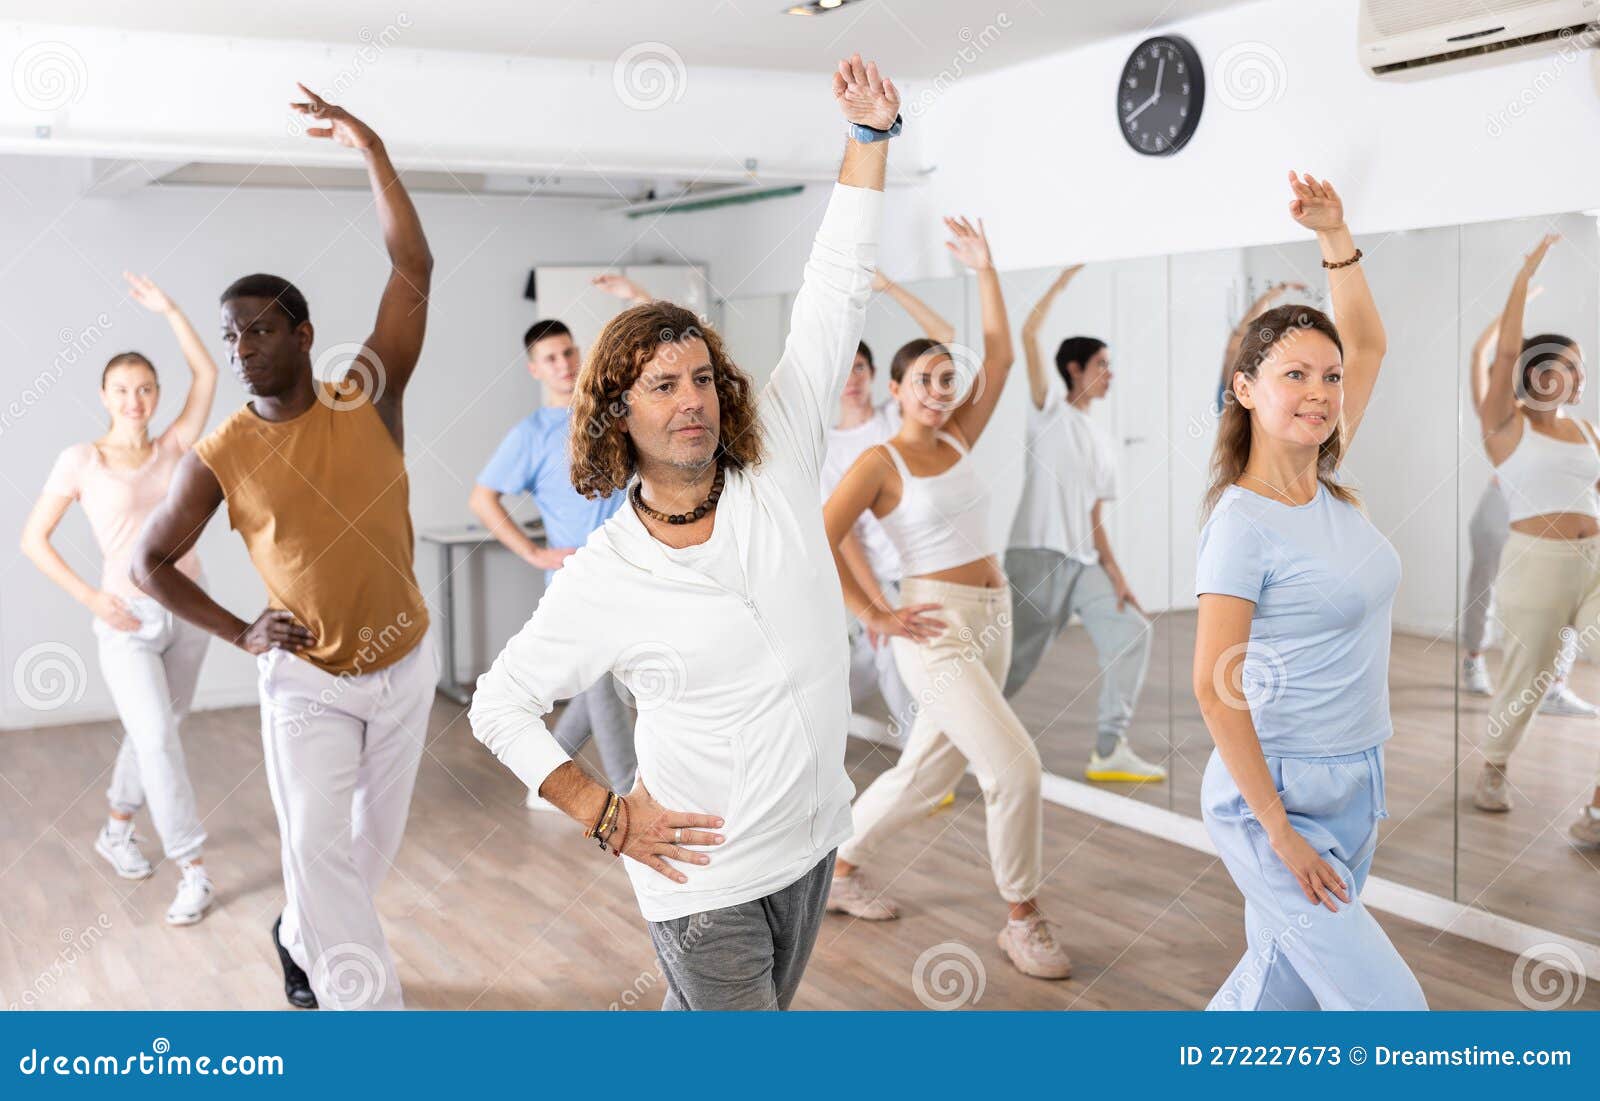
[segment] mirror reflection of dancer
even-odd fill
[[[1524,313],[1532,278],[1557,237],[1545,236],[1529,254],[1514,281],[1499,326],[1499,338],[1479,412],[1485,448],[1507,502],[1510,526],[1494,591],[1504,638],[1501,683],[1493,698],[1480,748],[1486,761],[1474,789],[1473,806],[1495,814],[1512,808],[1507,770],[1510,757],[1533,722],[1536,706],[1554,677],[1563,637],[1587,640],[1600,626],[1600,444],[1595,427],[1567,410],[1579,400],[1586,376],[1582,351],[1575,340],[1555,333],[1523,338]],[[1587,846],[1600,845],[1600,780],[1596,779],[1591,800],[1568,830],[1570,838]]]
[[[1148,668],[1152,628],[1117,563],[1103,519],[1106,502],[1117,497],[1115,449],[1089,418],[1090,405],[1107,394],[1113,378],[1107,344],[1093,337],[1077,336],[1063,340],[1056,353],[1054,371],[1047,369],[1037,337],[1053,303],[1083,265],[1066,268],[1029,313],[1021,332],[1029,382],[1023,491],[1005,555],[1005,571],[1012,589],[1014,651],[1004,690],[1008,698],[1021,691],[1049,647],[1076,614],[1088,634],[1097,654],[1100,681],[1096,740],[1085,769],[1085,778],[1097,782],[1158,782],[1166,779],[1166,769],[1139,756],[1126,735]]]
[[[878,240],[889,139],[900,131],[898,92],[858,55],[840,63],[832,88],[851,135],[795,301],[784,352],[758,402],[750,380],[727,356],[720,337],[689,311],[665,302],[632,307],[604,326],[577,381],[571,466],[576,489],[593,498],[624,489],[630,500],[563,565],[530,619],[479,681],[470,713],[473,732],[521,781],[579,822],[601,847],[623,857],[666,981],[665,1009],[765,1010],[788,1009],[800,983],[822,920],[835,847],[850,834],[850,782],[844,766],[849,700],[844,612],[817,496],[826,435],[861,337]],[[613,672],[638,699],[638,781],[628,794],[607,790],[567,756],[542,722],[552,705]]]
[[[829,431],[821,481],[822,496],[825,501],[861,453],[890,439],[900,427],[900,408],[892,396],[876,406],[871,395],[876,368],[870,350],[864,341],[859,346],[841,398],[838,424]],[[882,698],[889,715],[890,737],[902,745],[912,723],[913,700],[900,677],[887,639],[868,629],[853,617],[850,624],[852,707],[858,711],[874,691]],[[892,606],[898,602],[898,587],[901,574],[899,556],[873,516],[864,514],[844,541],[841,551],[859,583],[877,605]],[[944,344],[955,339],[954,327],[921,299],[879,272],[874,275],[873,290],[890,296],[914,319],[929,340]]]
[[[208,640],[205,632],[174,616],[135,588],[129,575],[133,546],[146,517],[165,496],[178,462],[204,431],[215,393],[218,369],[184,313],[150,280],[128,274],[131,294],[141,305],[167,318],[193,376],[182,411],[154,440],[149,431],[161,390],[153,364],[137,351],[115,355],[103,369],[100,397],[112,421],[104,437],[67,448],[57,459],[23,530],[22,550],[49,578],[92,611],[101,667],[124,731],[108,791],[109,815],[93,846],[121,878],[142,880],[153,873],[133,834],[133,815],[147,804],[167,858],[178,866],[181,881],[165,919],[171,925],[198,923],[213,903],[214,889],[201,857],[205,839],[180,737],[180,726],[189,713]],[[79,577],[50,543],[54,531],[74,500],[81,503],[104,559],[99,588]],[[175,565],[198,584],[203,583],[199,559],[192,551]]]
[[[569,460],[571,406],[582,356],[568,326],[556,319],[543,319],[530,326],[523,339],[531,374],[541,385],[543,406],[513,427],[479,475],[468,500],[473,514],[515,555],[543,570],[546,590],[563,562],[624,503],[620,492],[590,500],[573,489]],[[568,702],[552,733],[567,755],[574,756],[593,737],[605,771],[614,791],[632,790],[636,766],[632,716],[612,677],[606,676]],[[546,547],[532,542],[506,511],[502,496],[531,493],[544,527]],[[633,304],[648,303],[651,298],[636,284],[620,275],[597,275],[593,284]],[[526,800],[528,808],[561,813],[531,789]]]
[[[990,421],[1013,359],[1009,322],[982,224],[947,218],[952,253],[978,276],[984,343],[981,371],[969,388],[949,347],[924,338],[901,347],[891,365],[891,392],[901,408],[901,426],[892,440],[863,452],[829,499],[824,513],[848,609],[870,629],[890,638],[899,671],[919,702],[916,718],[898,763],[877,777],[855,802],[855,834],[840,848],[828,908],[870,921],[896,918],[899,907],[858,869],[872,862],[885,841],[925,814],[930,803],[954,787],[969,765],[983,790],[991,871],[1011,918],[998,934],[998,944],[1017,968],[1032,977],[1068,978],[1071,963],[1036,904],[1043,877],[1041,763],[1032,738],[1000,692],[1011,656],[1010,592],[988,533],[988,492],[970,451]],[[898,607],[871,603],[842,555],[841,544],[863,514],[871,512],[894,543],[904,572]]]
[[[1249,306],[1231,332],[1225,348],[1214,404],[1214,412],[1220,413],[1224,404],[1226,394],[1231,384],[1235,364],[1250,324],[1273,305],[1283,294],[1292,289],[1306,294],[1310,289],[1305,283],[1284,281],[1270,284]]]
[[[221,295],[223,335],[234,368],[252,399],[180,461],[169,496],[148,522],[134,556],[135,582],[176,614],[256,656],[266,770],[280,831],[286,903],[271,931],[290,1004],[303,1008],[403,1008],[402,990],[374,898],[401,845],[439,673],[425,603],[413,572],[413,536],[404,453],[402,398],[419,358],[425,330],[432,260],[419,217],[379,137],[364,123],[301,86],[308,100],[292,106],[315,123],[306,134],[356,149],[364,159],[391,267],[374,326],[343,381],[320,382],[312,370],[313,330],[305,297],[287,279],[258,273],[235,281]],[[249,623],[221,607],[176,567],[223,503],[269,593],[269,607]]]
[[[1426,1009],[1420,985],[1360,896],[1371,866],[1385,809],[1384,744],[1393,734],[1388,688],[1392,604],[1400,578],[1400,557],[1362,511],[1338,472],[1373,392],[1386,347],[1385,332],[1333,185],[1290,172],[1292,217],[1317,235],[1339,327],[1309,305],[1283,305],[1258,317],[1243,341],[1219,428],[1197,566],[1198,620],[1192,687],[1216,746],[1202,780],[1202,813],[1208,833],[1245,900],[1247,950],[1208,1009]]]
[[[1472,515],[1469,527],[1469,561],[1466,596],[1462,614],[1462,644],[1467,652],[1462,664],[1462,686],[1470,694],[1487,697],[1494,695],[1485,656],[1494,606],[1493,589],[1511,524],[1509,505],[1497,476],[1491,473]],[[1539,705],[1539,713],[1575,717],[1594,717],[1598,710],[1571,690],[1567,679],[1577,655],[1575,636],[1562,635],[1554,667],[1554,676]],[[1475,413],[1481,409],[1487,391],[1501,318],[1498,314],[1473,344],[1471,370],[1471,396]],[[1531,287],[1525,301],[1530,303],[1543,291],[1539,286]],[[1548,342],[1549,337],[1536,337],[1535,342]]]

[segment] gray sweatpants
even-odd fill
[[[569,700],[552,733],[565,752],[573,758],[591,737],[595,740],[607,778],[614,790],[624,794],[632,790],[636,771],[633,724],[629,708],[622,698],[620,685],[608,673],[588,689]]]
[[[1009,698],[1021,690],[1048,647],[1076,612],[1095,647],[1101,679],[1097,726],[1097,752],[1108,753],[1125,734],[1146,675],[1151,645],[1151,623],[1130,606],[1119,611],[1110,577],[1099,564],[1088,565],[1051,550],[1035,548],[1012,548],[1005,553],[1005,569],[1012,591],[1013,639],[1012,658],[1003,694]]]
[[[831,883],[835,853],[830,853],[800,879],[773,894],[745,903],[661,922],[647,922],[667,988],[662,1010],[785,1010],[791,1005],[817,937]]]
[[[1468,652],[1482,652],[1488,643],[1494,581],[1498,575],[1502,552],[1509,535],[1510,512],[1508,503],[1496,480],[1490,478],[1473,512],[1469,525],[1469,561],[1466,584],[1466,596],[1461,617],[1462,645]]]

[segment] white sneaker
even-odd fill
[[[151,866],[138,847],[130,824],[126,830],[114,832],[107,823],[102,828],[94,844],[94,850],[109,863],[119,877],[132,880],[144,879],[152,874]]]
[[[1539,707],[1539,713],[1559,716],[1593,718],[1600,713],[1599,709],[1576,695],[1563,681],[1552,685],[1545,695]]]
[[[1492,697],[1493,688],[1488,676],[1486,659],[1483,655],[1475,657],[1468,656],[1462,660],[1462,687],[1469,694],[1482,697]]]
[[[207,873],[202,865],[192,864],[183,868],[179,886],[173,901],[166,914],[166,923],[173,925],[191,925],[200,921],[214,901],[214,889]]]
[[[531,810],[547,813],[551,813],[564,816],[564,812],[544,798],[538,795],[536,789],[528,789],[525,801],[525,808]]]
[[[1164,767],[1144,760],[1132,750],[1127,738],[1123,736],[1111,753],[1102,757],[1098,752],[1093,752],[1084,773],[1088,780],[1098,782],[1158,782],[1167,779],[1167,773]]]

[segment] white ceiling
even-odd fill
[[[860,0],[823,16],[787,17],[782,0],[402,0],[278,0],[264,5],[213,0],[53,0],[47,7],[36,0],[0,0],[0,18],[17,21],[261,38],[363,43],[394,26],[396,46],[609,60],[637,42],[663,42],[677,51],[685,63],[769,69],[815,70],[853,49],[878,60],[888,74],[925,78],[953,68],[984,71],[1113,36],[1138,33],[1240,2],[1236,0]],[[992,25],[991,42],[973,64],[956,57]],[[1002,11],[1010,26],[997,25]],[[409,24],[396,23],[402,10]]]

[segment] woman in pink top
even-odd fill
[[[185,763],[178,727],[190,708],[207,640],[205,633],[170,614],[134,587],[129,578],[129,555],[147,515],[163,499],[179,458],[202,433],[211,410],[218,370],[184,313],[150,280],[127,273],[132,298],[169,320],[193,376],[183,409],[167,430],[152,439],[149,428],[161,390],[152,363],[136,351],[113,356],[102,373],[101,396],[112,422],[101,438],[67,448],[58,458],[24,528],[22,550],[52,580],[93,612],[101,666],[125,731],[107,794],[111,812],[93,847],[123,878],[142,879],[153,871],[132,837],[132,816],[146,801],[168,858],[180,866],[180,885],[165,920],[174,925],[198,922],[212,903],[213,889],[200,859],[204,836]],[[81,502],[105,561],[98,589],[78,575],[50,543],[54,531],[74,500]],[[202,571],[193,552],[177,565],[197,581]]]

